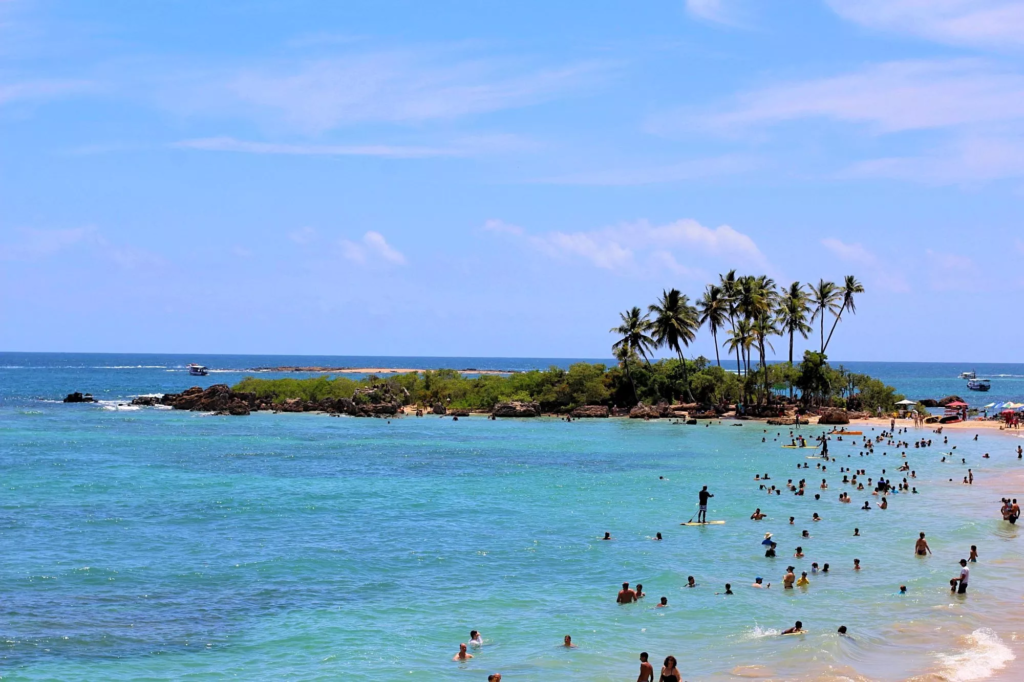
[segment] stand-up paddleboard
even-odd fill
[[[815,445],[806,445],[802,446],[788,445],[782,445],[781,447],[785,449],[816,449],[821,446]]]
[[[684,522],[679,525],[690,526],[716,525],[723,525],[727,522],[723,520],[713,520],[715,521],[701,522]]]
[[[805,456],[805,459],[813,459],[818,460],[823,459],[822,457],[818,456]]]

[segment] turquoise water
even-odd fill
[[[159,410],[59,404],[34,399],[108,384],[123,396],[166,388],[150,381],[161,374],[165,384],[192,381],[161,368],[132,370],[6,369],[0,418],[0,548],[0,675],[9,680],[110,679],[482,680],[497,670],[508,680],[635,680],[638,651],[677,656],[687,680],[726,679],[761,665],[778,679],[838,677],[855,671],[871,679],[896,680],[935,669],[950,679],[979,679],[998,672],[1016,651],[1024,577],[1019,530],[999,520],[999,497],[1024,497],[1013,436],[948,432],[949,444],[907,452],[921,495],[895,495],[888,510],[859,511],[869,494],[841,485],[840,465],[866,469],[873,479],[884,467],[894,479],[900,460],[889,446],[864,459],[852,442],[831,444],[837,460],[821,475],[803,450],[784,450],[755,424],[690,427],[628,420],[491,422],[481,418],[362,420],[303,414],[229,418]],[[947,582],[973,543],[981,553],[967,598],[949,597]],[[812,561],[831,563],[830,576],[812,576],[808,590],[777,590],[787,564],[808,571]],[[811,496],[765,496],[752,476],[768,471],[776,484],[807,478]],[[723,526],[685,527],[704,483],[715,493],[709,517],[727,521]],[[450,661],[471,628],[481,630],[486,644],[465,664]],[[624,580],[643,583],[648,596],[640,605],[616,606],[615,594]],[[921,561],[912,556],[913,539],[923,529],[936,555]],[[764,559],[760,539],[770,530],[779,542],[779,559]],[[802,638],[773,636],[798,618],[811,632]],[[954,445],[967,466],[938,461]],[[774,584],[769,592],[749,588],[758,574]],[[959,484],[969,465],[977,476],[974,487]],[[771,516],[760,523],[747,519],[756,506]],[[846,624],[855,639],[842,641],[832,633]],[[855,504],[838,504],[840,491],[850,491]],[[893,597],[900,584],[909,585],[910,597]],[[557,646],[570,633],[579,649]],[[806,559],[790,559],[796,545],[803,545]],[[735,596],[716,595],[731,581]],[[663,594],[670,608],[652,608]],[[683,587],[691,574],[699,587]],[[851,571],[856,556],[865,570]]]

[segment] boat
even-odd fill
[[[976,372],[974,370],[962,372],[959,376],[959,378],[965,380],[972,380],[976,379]]]
[[[188,364],[187,368],[190,375],[195,376],[207,376],[209,372],[208,368],[204,366],[197,364]]]
[[[969,390],[986,392],[990,390],[991,387],[990,380],[986,379],[973,379],[968,381],[967,386]]]

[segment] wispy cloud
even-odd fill
[[[163,257],[151,251],[130,245],[110,241],[94,226],[59,229],[38,229],[24,228],[14,231],[18,238],[8,243],[0,243],[0,260],[20,262],[44,260],[65,253],[88,253],[100,260],[106,261],[126,270],[137,270],[159,268],[167,263]]]
[[[701,159],[694,159],[667,165],[626,168],[611,167],[544,178],[535,182],[542,184],[612,186],[632,186],[673,183],[747,172],[761,166],[761,160],[752,157],[736,155],[723,156]]]
[[[840,175],[846,177],[878,178],[905,180],[937,185],[970,185],[993,180],[1024,177],[1024,135],[990,136],[968,135],[945,144],[939,145],[920,155],[896,156],[865,160],[852,165]]]
[[[355,242],[348,240],[341,240],[342,253],[346,259],[359,264],[386,263],[396,265],[403,265],[407,262],[405,256],[400,252],[392,247],[380,233],[373,231],[367,231],[359,242]]]
[[[1009,121],[1024,120],[1024,76],[980,60],[932,60],[892,62],[870,66],[862,70],[832,77],[780,84],[740,94],[731,105],[709,112],[679,111],[655,121],[655,125],[670,128],[697,127],[726,134],[802,119],[819,118],[864,125],[877,134]]]
[[[848,243],[836,238],[821,239],[821,244],[842,262],[857,266],[863,271],[863,276],[869,286],[876,286],[885,290],[897,293],[905,293],[911,291],[910,286],[905,277],[892,266],[883,262],[875,253],[859,243]]]
[[[969,257],[963,255],[939,252],[928,249],[926,255],[930,270],[930,283],[933,289],[940,291],[979,290],[984,288],[981,278],[981,273],[975,261]]]
[[[269,155],[314,156],[361,156],[400,159],[409,159],[443,157],[464,157],[529,149],[534,146],[532,142],[512,135],[495,135],[462,138],[440,146],[394,145],[379,144],[365,145],[306,144],[247,141],[229,137],[216,137],[192,139],[176,142],[172,146],[181,149]]]
[[[430,121],[444,121],[533,105],[585,89],[606,80],[610,65],[592,61],[549,66],[526,66],[523,61],[475,56],[463,48],[423,48],[402,50],[350,52],[330,58],[287,61],[233,72],[213,73],[198,77],[198,83],[168,85],[162,99],[165,105],[183,112],[248,117],[264,117],[303,133],[317,134],[351,125],[370,123],[415,124]]]
[[[23,101],[40,101],[60,98],[97,89],[95,84],[89,81],[81,80],[32,80],[32,81],[0,83],[0,106]]]
[[[679,220],[665,225],[653,225],[644,220],[590,231],[530,233],[520,227],[492,219],[486,222],[483,229],[522,240],[531,248],[551,258],[580,260],[593,266],[619,274],[644,276],[665,271],[684,276],[700,276],[708,259],[713,258],[726,262],[767,267],[767,260],[751,238],[726,224],[712,229],[690,219]]]
[[[288,233],[288,236],[291,241],[302,246],[308,245],[314,242],[318,239],[319,235],[318,231],[312,227],[306,226]]]
[[[827,0],[828,4],[842,17],[868,27],[886,31],[905,33],[944,43],[975,46],[984,48],[1024,46],[1024,4],[1017,0]]]

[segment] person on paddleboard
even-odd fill
[[[708,499],[715,496],[707,490],[706,484],[699,493],[699,502],[698,523],[707,523],[707,507]]]

